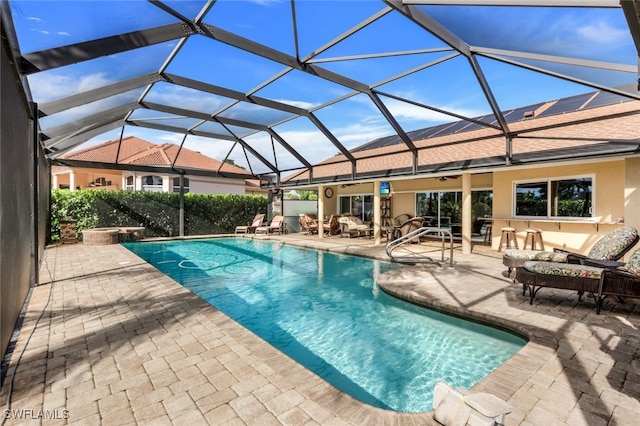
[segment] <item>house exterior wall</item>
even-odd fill
[[[245,188],[244,181],[234,180],[229,179],[223,180],[207,181],[190,178],[190,186],[189,190],[191,193],[212,194],[245,194]]]
[[[70,187],[73,180],[74,188],[89,189],[115,190],[124,189],[127,176],[135,175],[135,190],[142,190],[142,177],[151,174],[141,172],[133,174],[130,172],[115,172],[103,169],[75,169],[73,170],[63,170],[55,172],[52,177],[52,186],[56,188],[63,186]],[[189,182],[189,192],[203,194],[245,194],[245,183],[244,179],[194,177],[188,176]],[[175,175],[164,175],[154,174],[162,177],[163,181],[163,192],[173,192],[173,178],[179,176]],[[102,186],[92,186],[96,179],[103,177],[112,185]]]
[[[76,169],[72,171],[61,171],[52,174],[52,186],[59,189],[61,186],[70,188],[72,179],[73,179],[74,189],[78,187],[85,189],[89,188],[96,189],[105,189],[116,190],[122,188],[122,174],[119,172],[115,173],[112,171],[101,169]],[[107,181],[112,183],[109,185],[100,187],[91,185],[98,179],[103,177]],[[71,177],[71,173],[73,173],[73,178]]]
[[[492,246],[497,250],[501,235],[500,228],[504,226],[515,226],[519,244],[522,248],[527,228],[534,227],[542,229],[546,249],[560,248],[585,253],[605,234],[624,224],[640,229],[640,188],[640,158],[623,159],[572,164],[568,163],[537,167],[521,168],[471,175],[471,190],[493,190],[493,209],[494,227],[492,241]],[[594,219],[572,220],[545,219],[535,220],[520,218],[515,219],[513,213],[514,183],[521,181],[555,178],[569,178],[579,176],[593,176],[594,208]],[[435,178],[412,178],[391,181],[391,217],[405,214],[416,215],[415,196],[416,192],[449,190],[462,191],[462,177],[442,182]],[[337,213],[339,197],[343,195],[373,194],[373,183],[369,182],[343,187],[339,185],[330,186],[334,191],[335,196],[325,202],[325,214]]]

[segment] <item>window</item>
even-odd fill
[[[352,195],[350,196],[341,196],[339,204],[340,210],[339,214],[350,213],[364,221],[373,221],[373,195]]]
[[[127,176],[125,179],[125,187],[124,189],[128,191],[132,191],[135,190],[135,177],[133,176]]]
[[[541,217],[559,217],[576,218],[593,216],[593,200],[592,177],[580,177],[576,178],[554,179],[535,182],[515,183],[515,216]]]
[[[160,192],[164,191],[163,190],[163,180],[161,176],[153,175],[142,176],[142,191]]]
[[[180,179],[179,177],[175,177],[174,179],[173,177],[173,192],[175,193],[179,193],[180,191]],[[188,193],[189,191],[189,179],[185,177],[183,179],[184,193]]]

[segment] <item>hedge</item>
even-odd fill
[[[74,219],[79,236],[84,229],[104,227],[144,226],[146,237],[175,236],[179,234],[179,194],[141,191],[71,190],[53,189],[51,200],[51,242],[60,241],[60,221]],[[188,193],[185,195],[184,218],[184,235],[197,235],[216,234],[233,232],[236,226],[249,223],[257,213],[267,213],[267,200],[265,196],[231,194],[227,195],[195,194]]]

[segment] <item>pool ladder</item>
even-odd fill
[[[386,253],[394,262],[409,263],[436,263],[441,266],[448,260],[449,266],[453,268],[453,237],[450,231],[442,228],[426,227],[422,227],[387,243],[386,248]],[[412,244],[420,244],[420,238],[432,234],[436,234],[440,237],[441,243],[441,260],[437,261],[418,250],[410,250]],[[445,260],[445,243],[448,238],[449,242],[449,257]],[[403,252],[400,254],[393,254],[399,248]]]

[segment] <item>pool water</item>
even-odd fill
[[[401,412],[421,412],[432,410],[433,388],[439,380],[457,386],[471,387],[519,350],[527,341],[510,333],[419,307],[386,294],[375,285],[376,276],[401,265],[359,257],[298,248],[278,242],[240,238],[217,238],[204,240],[124,243],[127,248],[301,364],[341,390],[370,405]]]

